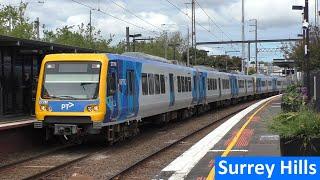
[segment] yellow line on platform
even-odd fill
[[[253,113],[246,122],[237,133],[233,138],[231,142],[229,144],[226,149],[221,156],[221,157],[225,157],[230,153],[232,149],[236,144],[245,128],[247,127],[257,113],[258,113],[272,101],[274,100],[272,99],[268,101],[262,106]],[[215,172],[215,168],[213,165],[213,167],[210,171],[206,179],[207,180],[214,180]]]

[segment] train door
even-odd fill
[[[221,97],[221,91],[222,93],[221,84],[221,78],[218,78],[218,83],[219,93],[219,97]]]
[[[135,98],[134,94],[135,88],[135,79],[134,70],[127,70],[126,77],[127,93],[127,112],[128,116],[133,116],[135,111],[135,104],[134,106]]]
[[[203,102],[205,98],[205,97],[206,92],[205,94],[206,87],[205,89],[206,85],[205,87],[206,83],[206,78],[203,73],[199,73],[200,82],[199,85],[199,101],[197,102],[201,103]]]
[[[234,97],[238,95],[238,89],[237,80],[235,76],[230,76],[231,91],[232,96]]]
[[[192,94],[193,98],[192,103],[194,104],[198,102],[198,77],[197,72],[194,72],[193,75],[193,87]]]
[[[246,96],[248,92],[247,82],[247,79],[245,79],[245,92]]]
[[[170,102],[169,106],[173,106],[175,102],[175,98],[174,83],[174,78],[172,73],[170,73],[169,76],[169,82],[170,90],[169,94],[170,98]]]
[[[107,82],[107,119],[110,120],[118,117],[118,95],[119,89],[118,82],[118,78],[117,63],[113,61],[110,61],[109,64]]]

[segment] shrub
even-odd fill
[[[288,86],[285,92],[282,97],[282,103],[281,105],[282,111],[287,112],[295,112],[299,111],[301,107],[303,104],[303,100],[302,96],[300,92],[300,88],[296,85],[291,85],[289,86]]]
[[[309,137],[311,138],[316,137],[320,137],[320,116],[316,113],[313,111],[303,108],[303,109],[297,112],[293,112],[281,113],[275,117],[274,117],[269,126],[270,130],[275,133],[280,135],[280,137],[288,138],[295,137]]]

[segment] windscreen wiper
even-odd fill
[[[74,99],[72,100],[79,99],[72,96],[64,95],[61,96],[57,96],[57,98],[64,99]]]

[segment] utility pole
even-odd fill
[[[315,17],[314,18],[315,22],[314,26],[316,26],[317,28],[318,24],[318,14],[319,16],[318,12],[319,14],[318,7],[318,0],[315,0]]]
[[[255,31],[255,68],[257,74],[258,72],[258,56],[257,58],[258,54],[258,47],[257,42],[258,36],[257,38],[258,34],[258,28],[257,19],[252,19],[249,21],[254,21],[254,25],[250,25],[250,26],[254,26],[255,28],[254,33]],[[260,69],[260,65],[259,63],[259,67]]]
[[[89,33],[90,43],[92,40],[92,9],[90,9],[89,23]]]
[[[129,27],[126,27],[126,42],[125,51],[128,52],[130,51],[130,41],[129,37],[130,37]]]
[[[191,5],[192,3],[192,46],[194,49],[194,60],[193,64],[195,65],[196,63],[196,32],[195,19],[196,21],[195,16],[195,1],[193,0],[192,1]]]
[[[40,24],[39,17],[37,17],[35,21],[36,36],[36,39],[39,40],[40,40]]]
[[[309,40],[309,4],[308,0],[305,0],[304,15],[304,21],[303,25],[304,37],[305,57],[305,61],[307,77],[307,81],[305,83],[305,87],[307,87],[308,96],[308,100],[312,99],[311,98],[310,89],[310,69],[309,64],[310,66],[310,61]]]
[[[245,31],[244,16],[245,16],[244,13],[244,0],[242,0],[242,41],[246,40],[245,39]],[[244,72],[244,68],[245,52],[245,45],[246,44],[242,43],[242,62],[241,60],[242,67],[241,71]]]
[[[187,25],[187,65],[189,68],[190,64],[190,57],[189,46],[190,42],[189,29],[189,25]]]

